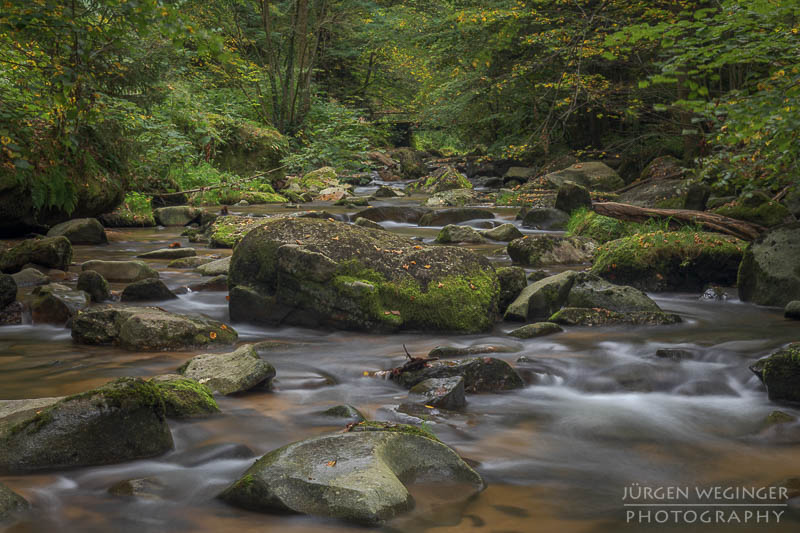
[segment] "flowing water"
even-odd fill
[[[383,531],[468,532],[541,532],[694,531],[798,531],[800,514],[793,506],[776,508],[782,519],[736,524],[728,513],[739,510],[739,521],[746,519],[742,508],[715,506],[712,523],[687,524],[687,516],[658,525],[655,516],[630,518],[623,496],[632,485],[686,487],[768,486],[800,474],[800,423],[766,427],[765,418],[775,408],[747,365],[799,336],[797,324],[784,320],[779,310],[745,304],[732,297],[724,302],[701,301],[696,294],[661,294],[652,296],[663,309],[683,316],[681,325],[654,327],[571,328],[555,336],[521,341],[504,335],[516,324],[501,323],[489,334],[463,336],[417,333],[388,335],[235,325],[242,342],[276,341],[260,354],[278,369],[273,392],[218,398],[223,415],[189,422],[170,421],[176,448],[165,456],[117,465],[22,476],[5,476],[1,480],[35,504],[37,512],[8,530],[13,532],[158,531],[245,531],[330,532],[362,530],[337,522],[308,517],[259,514],[230,507],[213,498],[262,454],[293,441],[340,429],[343,425],[317,415],[327,407],[348,402],[375,419],[421,424],[421,417],[398,410],[407,393],[395,384],[363,374],[402,364],[405,345],[411,353],[421,356],[437,345],[495,344],[510,347],[515,352],[492,354],[515,365],[530,385],[512,393],[468,396],[467,408],[458,414],[430,410],[422,417],[427,427],[474,464],[489,486],[471,501],[460,500],[457,488],[444,492],[428,486],[414,486],[416,510],[385,525]],[[65,395],[80,392],[120,376],[150,376],[173,371],[195,352],[135,353],[111,347],[73,345],[67,328],[24,325],[0,328],[0,399],[11,399]],[[109,230],[111,244],[100,247],[75,246],[75,261],[128,258],[175,241],[191,247],[175,228]],[[160,305],[170,311],[203,313],[227,321],[226,293],[220,292],[188,293]],[[106,489],[119,480],[152,477],[160,487],[155,498],[140,499],[111,496]],[[166,261],[153,262],[172,289],[200,280],[195,273],[166,269]],[[388,223],[389,230],[430,240],[437,229]],[[677,361],[654,357],[658,348],[682,348],[694,354],[691,360]],[[491,256],[499,245],[482,245],[473,248]],[[513,210],[500,210],[497,221],[513,220]],[[200,254],[225,255],[231,251],[202,249]],[[799,416],[800,411],[780,406],[780,410]],[[271,209],[245,208],[257,215]]]

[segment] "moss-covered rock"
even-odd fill
[[[159,276],[158,272],[142,261],[113,261],[91,260],[82,264],[81,271],[95,271],[108,281],[117,282],[135,282],[143,279],[158,278]]]
[[[214,257],[206,256],[192,256],[171,260],[167,265],[168,268],[183,269],[193,269],[211,262],[215,260]]]
[[[219,217],[214,221],[206,232],[209,239],[209,245],[213,248],[233,248],[251,230],[264,224],[269,219],[263,218],[246,217],[233,215],[228,215]]]
[[[72,336],[75,341],[82,344],[99,345],[117,344],[127,349],[146,351],[170,350],[217,345],[231,345],[239,338],[234,329],[222,323],[205,317],[176,314],[152,307],[102,306],[92,308],[78,314],[73,321]]]
[[[112,211],[100,215],[98,219],[104,227],[109,228],[142,227],[152,227],[157,225],[154,216],[152,207],[149,202],[144,206],[138,206],[126,201]]]
[[[800,342],[795,342],[759,361],[749,368],[763,381],[767,389],[769,399],[776,402],[785,402],[796,403],[800,402]]]
[[[178,369],[178,373],[207,385],[211,389],[225,395],[236,394],[258,388],[268,389],[276,373],[274,367],[259,357],[252,345],[244,345],[229,353],[216,353],[202,354],[192,358]]]
[[[452,224],[448,224],[440,231],[435,240],[435,242],[442,244],[457,243],[485,243],[487,242],[483,235],[473,228],[468,226],[463,226]]]
[[[611,168],[604,163],[596,161],[576,163],[565,169],[545,175],[544,179],[554,187],[559,187],[568,181],[576,183],[592,190],[603,191],[614,191],[624,186],[625,184],[621,177]]]
[[[159,279],[151,279],[139,280],[127,286],[123,289],[120,300],[124,302],[135,301],[160,301],[174,299],[178,297],[168,288],[164,282]]]
[[[578,274],[574,271],[566,271],[559,274],[547,277],[528,285],[508,307],[505,312],[504,319],[509,320],[526,322],[530,321],[546,319],[561,308],[565,303],[571,288]]]
[[[226,257],[206,263],[194,269],[198,273],[204,276],[212,276],[227,275],[230,267],[231,256]]]
[[[30,505],[23,497],[17,494],[0,482],[0,526],[7,526],[17,517],[29,509]]]
[[[689,181],[682,179],[659,179],[638,184],[620,194],[617,201],[634,205],[646,207],[655,207],[659,204],[672,203],[674,208],[681,208],[685,202],[686,192],[690,185]]]
[[[235,320],[306,325],[325,325],[347,329],[392,329],[403,328],[466,331],[486,330],[493,324],[497,309],[499,286],[494,269],[487,260],[466,249],[442,246],[429,247],[390,233],[327,220],[292,218],[279,218],[271,220],[247,234],[234,251],[229,275],[231,319]]]
[[[227,132],[220,148],[214,159],[216,166],[225,171],[230,172],[243,176],[249,176],[258,172],[273,171],[268,174],[269,179],[278,179],[283,175],[281,170],[271,171],[281,166],[281,160],[288,152],[288,141],[279,131],[272,127],[241,119],[231,120],[228,124],[220,125],[221,129]]]
[[[599,243],[603,243],[621,238],[628,234],[632,224],[618,219],[597,214],[596,212],[585,209],[578,209],[572,212],[570,219],[567,225],[567,234],[573,236],[579,236],[591,239]]]
[[[570,289],[564,305],[568,307],[601,308],[621,313],[640,312],[657,312],[661,310],[656,303],[641,291],[633,287],[612,284],[596,275],[588,273],[581,273],[576,276]]]
[[[608,242],[597,249],[592,272],[616,283],[631,285],[640,289],[650,291],[679,290],[702,291],[704,286],[712,283],[730,287],[735,283],[737,271],[745,243],[737,238],[714,233],[683,230],[671,232],[658,231],[634,235]]]
[[[154,215],[155,219],[158,224],[164,226],[185,226],[191,223],[199,220],[202,214],[201,210],[190,206],[171,206],[154,209]]]
[[[569,215],[565,212],[559,209],[551,208],[532,208],[524,215],[522,223],[523,227],[544,230],[561,230],[566,229],[569,219]]]
[[[673,179],[682,176],[683,170],[681,161],[675,157],[670,155],[665,155],[654,158],[642,171],[639,180],[654,180]]]
[[[584,208],[586,209],[591,208],[592,201],[588,189],[571,181],[566,181],[559,186],[556,196],[555,203],[555,208],[564,212],[570,214],[577,209]]]
[[[496,270],[500,287],[500,294],[499,307],[500,311],[504,313],[510,303],[514,301],[525,288],[527,285],[527,281],[525,271],[519,267],[501,267]]]
[[[416,179],[422,177],[426,172],[426,168],[422,153],[406,147],[402,147],[390,151],[389,155],[398,162],[403,179]]]
[[[659,325],[668,325],[680,323],[681,319],[678,315],[665,313],[661,311],[639,311],[622,313],[600,308],[585,308],[565,307],[551,316],[549,321],[558,324],[573,326],[640,325],[644,326]]]
[[[570,265],[586,263],[591,261],[595,246],[590,240],[580,237],[559,237],[548,235],[529,235],[513,240],[508,244],[507,251],[514,263],[535,267],[549,265]]]
[[[33,324],[51,324],[62,326],[68,324],[79,311],[86,308],[90,302],[90,296],[82,290],[74,290],[67,286],[56,284],[48,284],[34,289],[29,300]]]
[[[472,189],[473,186],[465,176],[452,167],[447,166],[440,168],[430,175],[408,185],[406,189],[409,192],[422,192],[432,194],[450,190],[463,189]]]
[[[96,302],[101,302],[106,300],[110,300],[112,296],[109,284],[105,278],[94,270],[87,270],[81,272],[78,278],[77,285],[77,289],[86,293],[90,296],[91,301]]]
[[[471,393],[489,393],[506,391],[524,387],[524,382],[514,368],[503,360],[489,357],[448,360],[434,360],[427,362],[425,367],[414,370],[391,373],[389,378],[408,389],[427,379],[438,378],[446,378],[460,376],[464,378],[465,391]]]
[[[471,189],[454,189],[435,193],[425,200],[423,205],[427,207],[458,207],[477,204],[481,202],[482,196],[477,192]]]
[[[483,480],[450,448],[438,441],[421,435],[376,428],[372,431],[357,431],[321,436],[294,443],[268,453],[260,459],[218,497],[233,505],[254,511],[278,513],[300,513],[340,519],[361,524],[373,525],[378,524],[412,508],[413,500],[404,484],[419,478],[434,483],[444,491],[451,482],[459,487],[458,498],[467,498],[484,488]]]
[[[509,242],[515,239],[520,238],[524,235],[522,233],[517,227],[510,223],[505,223],[490,229],[482,232],[483,236],[492,240],[504,242]]]
[[[104,244],[108,242],[105,230],[100,222],[94,218],[82,218],[78,219],[74,219],[55,225],[48,231],[47,236],[50,237],[65,236],[73,245],[89,245]]]
[[[81,466],[109,464],[158,455],[171,449],[173,445],[171,434],[166,422],[164,403],[155,385],[136,378],[121,378],[95,389],[62,399],[54,398],[45,402],[24,400],[0,401],[0,472],[13,473]]]
[[[27,267],[16,273],[11,276],[16,283],[18,288],[34,287],[37,286],[44,285],[50,282],[50,278],[39,270],[32,267]]]
[[[741,198],[717,208],[713,210],[714,213],[736,219],[742,220],[767,227],[772,227],[781,224],[791,217],[789,210],[779,202],[773,201],[768,197],[763,198],[761,195],[756,195],[747,199]],[[755,203],[751,200],[754,198],[764,201]]]
[[[286,190],[297,194],[306,193],[316,196],[323,190],[332,187],[342,187],[343,185],[339,180],[335,170],[331,167],[323,167],[310,172],[302,176],[291,177],[287,183]]]
[[[783,306],[793,300],[800,300],[800,228],[800,222],[769,230],[747,246],[738,273],[739,299],[763,305]]]
[[[536,322],[538,323],[528,324],[516,329],[507,334],[511,336],[523,339],[534,338],[549,335],[563,331],[563,329],[557,324],[549,322]]]
[[[356,408],[351,405],[345,404],[343,405],[337,405],[330,408],[326,409],[319,414],[322,416],[332,418],[336,418],[349,420],[357,422],[362,422],[366,420],[363,414]]]
[[[210,388],[193,379],[176,374],[165,374],[153,378],[149,381],[155,385],[165,405],[166,416],[172,418],[191,418],[208,416],[219,412],[219,407],[214,399]]]
[[[13,274],[20,271],[27,263],[67,271],[72,260],[72,247],[69,240],[63,236],[57,236],[25,240],[0,254],[0,272]]]

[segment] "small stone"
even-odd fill
[[[167,492],[167,486],[157,478],[146,478],[130,479],[117,482],[108,489],[109,493],[115,496],[128,497],[134,497],[151,500],[158,500],[163,499]]]
[[[523,339],[534,338],[564,331],[561,327],[556,324],[549,322],[540,322],[538,323],[529,324],[516,329],[508,333],[508,335]]]
[[[363,414],[353,406],[344,404],[346,405],[339,405],[326,409],[319,414],[322,416],[333,418],[339,418],[359,422],[366,420]]]
[[[143,259],[177,259],[196,256],[196,250],[193,248],[164,248],[162,249],[155,250],[138,255],[137,257]]]
[[[125,302],[130,301],[160,301],[178,298],[160,279],[145,279],[133,283],[125,287],[121,295],[121,301]]]
[[[505,223],[496,227],[482,232],[483,236],[492,240],[504,242],[509,242],[524,235],[522,233],[517,227],[510,223]]]
[[[229,395],[243,392],[257,388],[268,389],[276,371],[270,364],[259,357],[252,345],[245,345],[229,353],[213,353],[199,355],[191,359],[179,369],[178,373],[193,379],[224,395]]]
[[[85,291],[90,297],[93,302],[101,302],[112,298],[110,287],[106,279],[96,271],[90,270],[85,270],[78,276],[77,289]]]
[[[436,243],[457,243],[461,242],[468,243],[483,243],[487,240],[476,230],[468,226],[461,226],[450,224],[444,227],[439,233],[436,238]]]

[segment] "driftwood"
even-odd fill
[[[755,240],[766,228],[758,225],[708,212],[680,209],[667,209],[647,208],[614,202],[601,202],[592,204],[592,209],[598,214],[627,221],[642,222],[648,219],[664,219],[669,220],[671,224],[677,225],[696,224],[701,225],[711,230],[730,235],[746,240]]]
[[[161,193],[160,192],[152,193],[143,193],[149,196],[160,197],[167,197],[206,191],[222,188],[228,188],[235,187],[242,183],[250,182],[263,177],[279,170],[284,169],[286,165],[282,166],[254,174],[248,177],[229,183],[222,183],[215,185],[196,188],[182,191]]]

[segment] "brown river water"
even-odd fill
[[[474,465],[487,482],[487,490],[465,502],[456,487],[414,486],[415,510],[386,524],[378,530],[438,533],[705,531],[800,531],[800,509],[790,503],[789,507],[626,507],[625,492],[633,487],[680,487],[692,492],[707,487],[766,487],[800,474],[800,423],[765,428],[764,418],[775,409],[800,416],[800,410],[773,405],[747,365],[790,341],[800,340],[798,323],[785,320],[780,310],[740,303],[732,289],[726,302],[702,301],[697,294],[651,294],[663,309],[684,317],[680,325],[655,327],[570,328],[553,336],[521,341],[505,335],[515,324],[499,323],[491,333],[463,336],[409,332],[390,335],[234,324],[242,342],[282,341],[261,355],[278,369],[273,392],[218,398],[223,415],[187,422],[170,421],[176,448],[164,456],[116,465],[0,478],[36,506],[36,512],[7,530],[14,532],[156,532],[286,531],[292,533],[361,531],[365,528],[311,517],[258,514],[231,507],[213,498],[261,455],[290,442],[343,428],[341,424],[314,414],[332,405],[351,403],[371,418],[420,424],[424,420],[397,410],[407,392],[391,382],[363,375],[403,363],[405,345],[412,354],[423,355],[437,345],[495,344],[515,347],[516,353],[493,354],[515,365],[530,385],[513,393],[468,396],[467,408],[460,413],[429,412],[423,423]],[[0,328],[0,399],[58,396],[80,392],[121,376],[147,377],[173,371],[196,352],[135,353],[112,347],[74,345],[66,328],[24,325]],[[126,259],[175,241],[191,247],[178,228],[109,229],[110,245],[99,247],[75,246],[75,264],[91,259]],[[200,313],[227,321],[226,292],[200,292],[158,305],[171,311]],[[108,494],[107,488],[119,480],[154,476],[165,488],[158,499],[122,498]],[[171,289],[199,281],[197,273],[166,269],[167,260],[151,262]],[[439,229],[387,223],[390,230],[431,240]],[[680,362],[655,358],[657,348],[691,349],[694,359]],[[656,511],[690,509],[698,515],[672,515],[661,524]],[[515,210],[499,209],[497,221],[513,221]],[[209,250],[195,244],[200,254],[226,255],[230,250]],[[237,208],[259,214],[285,208]],[[489,255],[500,246],[475,246]],[[757,509],[770,516],[756,521]],[[516,363],[522,355],[535,362]],[[706,523],[699,516],[708,509]]]

